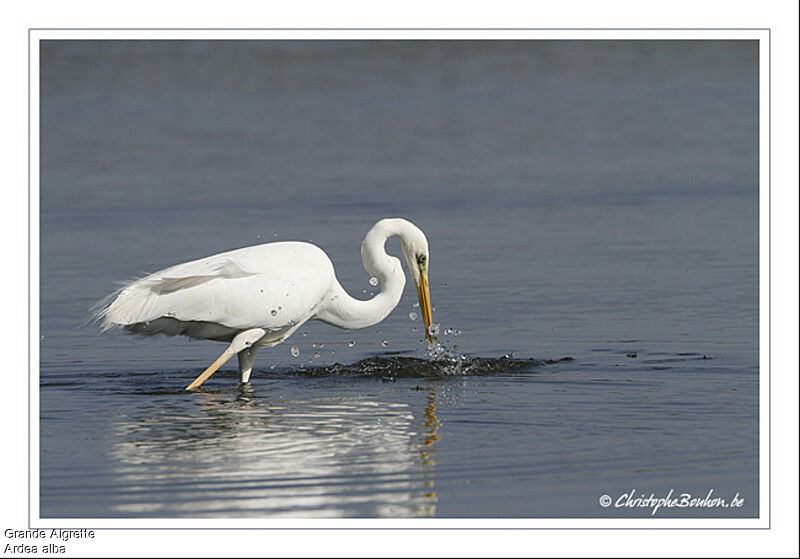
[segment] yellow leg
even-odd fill
[[[190,384],[186,388],[186,390],[194,390],[200,386],[234,355],[243,349],[252,347],[261,338],[266,334],[265,330],[258,328],[243,331],[235,337],[228,348],[222,354],[217,360],[213,363]]]
[[[186,388],[186,390],[194,390],[200,386],[210,377],[235,354],[228,349],[202,373],[189,385]]]

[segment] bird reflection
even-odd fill
[[[436,451],[435,443],[441,438],[438,433],[439,427],[439,421],[436,414],[436,396],[435,389],[431,389],[427,398],[427,403],[424,414],[423,425],[426,429],[423,435],[423,445],[421,450],[422,462],[422,466],[425,478],[424,484],[426,489],[425,498],[432,503],[435,511],[436,496],[435,487],[435,469],[436,461],[433,456]]]
[[[439,426],[436,414],[435,390],[429,392],[424,410],[416,415],[409,404],[382,402],[374,398],[330,397],[299,400],[266,397],[244,384],[238,392],[199,392],[190,402],[176,401],[171,408],[151,405],[132,416],[118,418],[113,455],[123,489],[111,515],[120,516],[417,517],[436,515],[435,457]]]

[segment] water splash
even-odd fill
[[[432,341],[427,343],[427,354],[431,361],[441,367],[449,374],[465,374],[465,367],[468,368],[474,359],[464,355],[460,355],[453,349],[446,346],[432,332]]]
[[[426,344],[424,351],[431,361],[444,370],[448,374],[454,375],[461,374],[471,374],[470,371],[474,368],[477,358],[470,357],[459,353],[458,346],[454,344],[449,345],[438,338],[440,332],[446,336],[453,335],[457,336],[461,333],[459,330],[449,327],[442,330],[441,325],[434,323],[428,327],[428,332],[431,340],[422,342]]]

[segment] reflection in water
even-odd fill
[[[304,401],[271,400],[244,389],[232,400],[231,394],[207,392],[194,395],[194,409],[185,406],[185,401],[173,402],[173,408],[155,405],[140,409],[135,416],[118,418],[113,455],[122,496],[112,509],[114,515],[190,516],[399,517],[436,515],[436,495],[434,490],[435,444],[439,436],[434,391],[430,392],[420,425],[408,404],[382,402],[367,398],[316,398]]]
[[[438,433],[439,423],[437,416],[436,417],[435,389],[431,389],[427,399],[427,404],[424,415],[423,425],[425,429],[423,436],[423,445],[421,449],[422,465],[425,477],[424,483],[426,490],[425,497],[428,501],[429,505],[432,509],[430,516],[433,516],[435,512],[435,504],[437,500],[435,489],[435,466],[436,462],[433,455],[436,453],[435,443],[440,437]]]

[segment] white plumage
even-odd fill
[[[234,354],[239,355],[241,382],[248,382],[257,348],[282,342],[309,319],[317,319],[346,329],[363,328],[382,321],[399,302],[405,282],[400,260],[385,253],[384,244],[389,237],[398,237],[417,289],[426,330],[430,327],[431,317],[427,272],[429,259],[427,239],[417,227],[404,219],[383,219],[372,228],[362,244],[362,258],[365,269],[380,281],[382,290],[373,298],[364,302],[350,297],[338,282],[331,261],[321,249],[309,243],[297,242],[279,242],[238,249],[170,267],[130,283],[101,304],[94,316],[104,330],[118,326],[129,332],[144,335],[166,334],[230,342],[228,349],[188,388],[196,388]]]
[[[177,265],[147,276],[125,287],[113,301],[99,313],[104,330],[118,325],[140,334],[186,335],[194,338],[229,340],[239,331],[257,326],[266,330],[271,337],[278,338],[301,320],[311,318],[330,286],[330,278],[334,276],[332,264],[323,251],[310,243],[282,242],[244,248]],[[303,262],[303,266],[291,266],[297,262]]]

